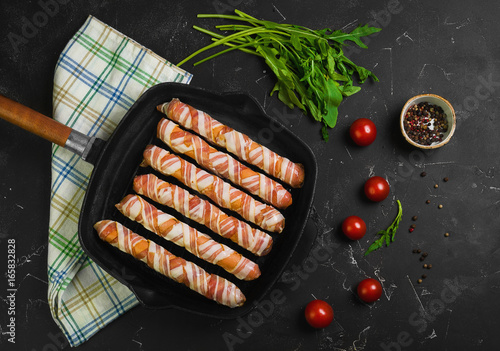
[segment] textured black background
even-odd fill
[[[196,19],[196,13],[229,12],[235,7],[261,18],[304,25],[314,28],[354,28],[377,18],[383,32],[370,39],[368,50],[350,51],[349,57],[378,75],[380,83],[366,83],[361,92],[342,103],[337,127],[330,134],[329,144],[320,140],[319,127],[298,111],[287,111],[276,98],[267,96],[275,78],[257,58],[236,52],[196,67],[189,63],[183,67],[195,75],[191,84],[217,91],[245,91],[254,96],[271,116],[290,115],[288,127],[311,146],[319,162],[319,176],[314,208],[301,244],[289,263],[287,281],[276,285],[286,298],[252,331],[241,327],[241,321],[222,321],[198,317],[174,310],[150,310],[137,306],[78,348],[82,350],[152,350],[156,349],[225,350],[224,332],[239,338],[236,350],[384,350],[383,345],[392,350],[493,350],[499,341],[500,234],[499,129],[498,123],[500,80],[499,6],[497,1],[403,1],[391,7],[392,1],[282,1],[266,2],[230,0],[224,1],[68,1],[29,42],[15,49],[8,39],[9,32],[21,35],[22,17],[30,19],[43,8],[35,1],[0,1],[0,93],[50,116],[54,65],[65,44],[91,14],[175,63],[210,40],[190,27],[195,24],[209,27],[220,22]],[[50,184],[50,144],[0,120],[0,258],[7,256],[7,238],[17,239],[17,341],[13,348],[4,334],[0,335],[1,350],[52,350],[68,348],[50,314],[46,299],[47,287],[46,265]],[[408,146],[399,134],[398,115],[407,98],[420,93],[436,93],[450,100],[457,112],[458,126],[452,141],[442,149],[423,153]],[[335,310],[335,323],[323,330],[311,330],[301,317],[306,303],[315,297],[330,302]],[[362,258],[377,231],[388,226],[396,214],[395,199],[401,199],[405,211],[395,244]],[[358,117],[373,118],[378,128],[378,138],[370,147],[358,148],[348,138],[348,126]],[[373,174],[387,177],[391,185],[391,197],[379,204],[365,202],[361,192],[363,181]],[[354,293],[357,282],[368,276],[380,278],[385,290],[381,300],[369,306],[360,302]],[[339,229],[342,220],[353,213],[363,217],[370,230],[360,242],[345,241]],[[428,252],[433,268],[422,285],[415,282],[424,271],[412,249],[418,247]],[[333,255],[315,267],[311,249],[327,241],[336,248]],[[4,333],[7,319],[6,279],[0,277],[0,326]],[[412,215],[418,215],[417,228],[411,235],[408,231]],[[450,293],[449,280],[460,289]],[[1,272],[7,271],[6,258],[0,264]],[[419,175],[424,169],[429,175],[423,179]]]

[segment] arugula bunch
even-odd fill
[[[375,82],[379,80],[372,72],[355,64],[344,55],[342,48],[348,40],[363,48],[367,48],[360,38],[380,31],[382,29],[363,25],[348,33],[338,30],[332,31],[331,29],[313,30],[302,26],[259,20],[236,9],[236,15],[208,14],[199,14],[197,18],[218,18],[245,22],[245,24],[220,25],[215,27],[222,31],[231,31],[235,32],[226,36],[195,26],[193,28],[211,36],[214,42],[198,50],[180,62],[179,66],[201,53],[220,45],[229,47],[195,63],[197,65],[229,51],[238,50],[262,57],[277,77],[277,81],[270,94],[277,92],[279,99],[292,109],[296,106],[313,117],[317,121],[323,123],[322,137],[328,142],[328,128],[333,128],[336,124],[339,106],[343,98],[357,93],[361,88],[353,84],[353,76],[357,75],[360,85],[370,76]]]
[[[383,246],[384,242],[388,247],[391,241],[392,243],[395,239],[395,235],[402,217],[402,206],[399,200],[397,200],[398,208],[398,213],[395,219],[392,223],[386,230],[381,230],[376,234],[381,236],[372,243],[365,253],[364,256],[368,255],[369,253],[378,249]]]

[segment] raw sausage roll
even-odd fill
[[[200,166],[238,185],[252,194],[258,196],[266,202],[280,209],[284,209],[292,203],[292,195],[282,185],[271,179],[263,174],[258,173],[247,167],[226,153],[219,151],[212,147],[201,138],[180,128],[177,124],[167,119],[162,119],[157,126],[157,137],[160,139],[174,151],[188,156],[195,160]]]
[[[249,195],[225,182],[221,179],[203,170],[175,155],[163,149],[150,144],[145,150],[143,154],[144,160],[143,165],[149,165],[154,169],[165,175],[174,177],[190,188],[208,197],[220,206],[236,212],[245,219],[261,227],[262,229],[274,232],[281,232],[285,224],[285,219],[283,215],[273,207],[262,203],[256,200]]]
[[[254,280],[260,276],[259,266],[232,249],[211,239],[208,235],[202,233],[182,222],[170,215],[159,210],[155,207],[136,195],[128,195],[121,202],[116,205],[119,211],[127,217],[141,224],[147,229],[160,236],[180,246],[185,248],[194,255],[208,262],[218,265],[242,280]]]
[[[237,286],[225,279],[214,274],[209,274],[200,267],[193,263],[185,260],[172,254],[167,250],[153,242],[133,232],[129,229],[117,222],[108,220],[104,220],[93,225],[101,239],[122,251],[147,264],[149,267],[175,281],[183,284],[202,295],[219,303],[233,308],[243,305],[246,299],[242,292]]]
[[[219,122],[207,114],[188,105],[175,98],[171,102],[160,105],[156,108],[168,116],[168,118],[195,132],[200,135],[212,144],[221,146],[231,153],[235,155],[240,159],[260,168],[268,174],[281,180],[293,187],[298,188],[302,186],[304,179],[304,168],[302,164],[294,163],[288,159],[280,156],[272,151],[249,138],[248,136],[233,129]]]
[[[216,206],[211,204],[209,201],[204,200],[182,188],[164,181],[152,174],[148,174],[135,177],[133,185],[134,191],[151,199],[156,202],[174,209],[186,217],[204,225],[214,232],[224,237],[229,239],[258,256],[266,255],[271,249],[272,245],[272,240],[271,236],[264,232],[254,228],[246,223],[226,214]]]

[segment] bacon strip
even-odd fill
[[[170,215],[159,210],[137,195],[128,195],[121,202],[116,205],[119,211],[127,217],[141,224],[147,229],[160,236],[182,247],[185,247],[189,252],[206,261],[219,266],[223,268],[230,273],[234,274],[238,279],[247,280],[253,280],[259,277],[261,273],[257,264],[251,261],[232,249],[211,239],[208,235],[202,233],[182,222]]]
[[[129,229],[117,222],[108,220],[104,220],[95,224],[94,227],[97,231],[100,238],[122,251],[147,264],[149,267],[175,281],[183,284],[202,295],[219,303],[232,308],[240,306],[246,301],[245,297],[239,288],[235,285],[222,277],[208,273],[194,263],[185,260],[172,254],[164,248],[149,240],[133,232]]]
[[[280,232],[284,229],[285,219],[281,213],[271,206],[262,203],[256,200],[249,195],[225,182],[221,179],[203,170],[175,155],[163,149],[150,144],[145,150],[143,154],[144,160],[143,165],[149,165],[154,169],[165,175],[174,177],[190,188],[206,196],[211,199],[220,206],[236,212],[245,219],[261,227],[262,229],[275,232]]]
[[[266,255],[271,249],[272,245],[272,240],[271,236],[264,232],[254,228],[246,223],[226,214],[216,206],[178,186],[164,181],[152,174],[148,174],[135,177],[133,187],[135,192],[141,195],[144,195],[156,202],[174,209],[186,217],[204,225],[214,232],[225,238],[229,239],[258,256]]]
[[[277,154],[249,138],[248,136],[233,129],[219,122],[206,113],[180,101],[176,97],[171,102],[157,106],[157,109],[167,115],[168,118],[191,130],[205,138],[209,143],[221,146],[231,153],[237,156],[240,160],[245,161],[263,170],[268,174],[281,180],[295,188],[301,187],[304,181],[305,174],[303,165],[298,163],[294,163],[288,159]]]
[[[157,137],[160,139],[174,151],[178,153],[187,155],[196,161],[199,165],[207,170],[212,172],[223,178],[227,179],[246,190],[250,193],[258,196],[265,201],[280,209],[286,209],[292,202],[292,195],[280,184],[261,173],[256,172],[236,160],[227,153],[219,151],[212,147],[201,138],[180,128],[177,124],[167,119],[162,119],[157,126]]]

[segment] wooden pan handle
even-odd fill
[[[0,118],[5,120],[26,130],[47,140],[63,147],[65,146],[72,129],[61,123],[56,121],[25,106],[12,100],[0,95]]]

